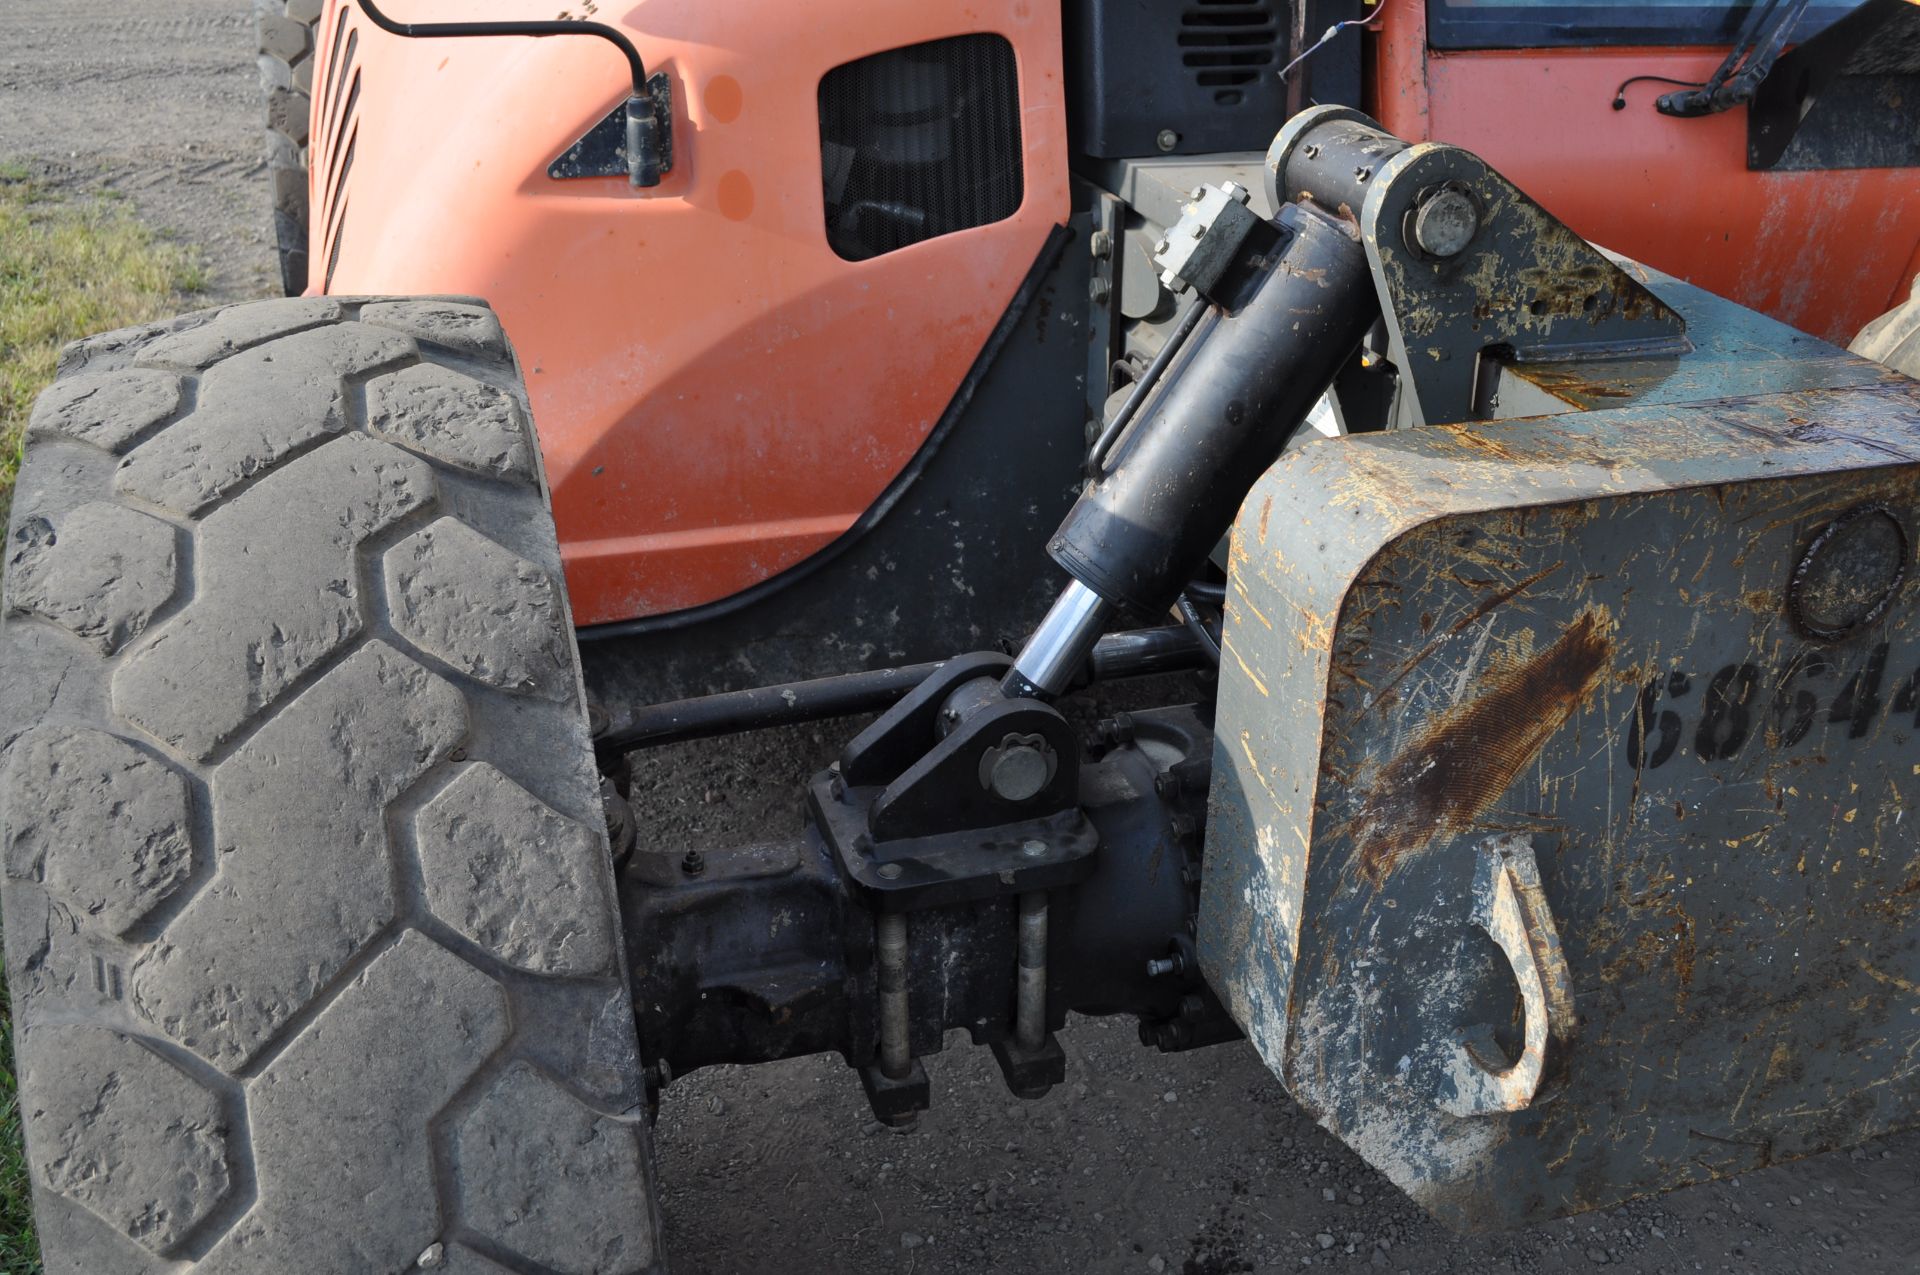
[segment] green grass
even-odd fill
[[[23,1146],[13,1061],[10,1002],[4,979],[0,977],[0,1271],[8,1275],[38,1275],[40,1267]],[[0,960],[0,974],[4,974],[4,962]]]
[[[50,194],[19,164],[0,161],[0,527],[4,527],[22,451],[25,422],[37,393],[51,380],[61,346],[79,337],[161,317],[181,309],[181,297],[202,287],[205,279],[190,251],[160,239],[136,221],[124,206],[101,199],[69,199]]]
[[[4,530],[23,447],[25,425],[35,396],[52,378],[61,346],[79,337],[161,317],[181,309],[183,296],[201,288],[205,280],[193,256],[182,247],[163,241],[136,222],[123,206],[103,200],[59,198],[35,184],[23,166],[0,160],[0,531]],[[10,1001],[0,976],[0,1275],[37,1275],[41,1271],[22,1141],[13,1058]]]

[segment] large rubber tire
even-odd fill
[[[658,1224],[623,941],[553,523],[523,387],[500,326],[486,307],[461,301],[306,298],[246,304],[78,342],[35,409],[6,546],[0,645],[0,894],[35,1211],[50,1272],[339,1272],[629,1272],[656,1268]]]
[[[325,0],[254,0],[258,63],[263,97],[267,167],[271,186],[274,239],[285,295],[298,296],[308,283],[308,141],[317,26]]]
[[[1920,277],[1915,278],[1909,299],[1863,327],[1849,347],[1852,352],[1881,362],[1910,377],[1920,379]]]

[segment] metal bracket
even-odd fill
[[[1463,1118],[1523,1110],[1533,1102],[1549,1070],[1560,1063],[1576,1032],[1570,973],[1541,883],[1530,839],[1524,836],[1504,836],[1485,839],[1477,849],[1472,920],[1489,934],[1505,954],[1519,988],[1524,1020],[1523,1046],[1518,1061],[1507,1063],[1486,1024],[1462,1030],[1453,1041],[1442,1084],[1451,1083],[1451,1092],[1441,1091],[1436,1104],[1452,1115]]]
[[[1355,110],[1322,105],[1296,116],[1281,130],[1267,156],[1269,195],[1277,202],[1303,195],[1324,209],[1357,219],[1387,329],[1387,353],[1401,380],[1394,426],[1460,423],[1487,414],[1477,394],[1485,359],[1532,361],[1677,355],[1689,350],[1684,320],[1653,293],[1477,157],[1450,145],[1402,143]]]
[[[1251,234],[1264,221],[1248,207],[1251,192],[1236,182],[1227,182],[1217,186],[1202,185],[1194,187],[1178,221],[1155,246],[1153,262],[1162,269],[1161,282],[1177,295],[1191,287],[1210,300],[1221,300],[1213,293]]]
[[[1370,188],[1361,212],[1361,226],[1387,323],[1391,361],[1401,372],[1407,391],[1400,397],[1406,426],[1458,422],[1482,414],[1475,394],[1482,353],[1491,350],[1516,360],[1683,353],[1688,347],[1683,320],[1657,297],[1472,154],[1450,146],[1416,145],[1386,161]],[[1444,258],[1421,248],[1416,238],[1423,201],[1436,189],[1470,198],[1478,212],[1476,229],[1462,249]]]
[[[547,171],[550,179],[559,180],[611,176],[625,177],[629,176],[627,106],[624,97],[610,112],[570,147],[550,163]],[[648,95],[654,111],[660,155],[660,174],[672,171],[674,154],[673,135],[673,98],[671,81],[665,72],[655,72],[647,78]]]

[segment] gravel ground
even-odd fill
[[[1138,1047],[1129,1022],[1080,1020],[1065,1032],[1069,1082],[1038,1103],[1009,1098],[988,1055],[953,1037],[949,1051],[927,1060],[937,1105],[912,1133],[886,1132],[868,1116],[856,1076],[831,1057],[700,1072],[669,1087],[657,1131],[669,1249],[678,1272],[967,1272],[1007,1270],[1220,1273],[1336,1269],[1560,1272],[1606,1266],[1642,1271],[1914,1273],[1920,1260],[1920,1132],[1524,1232],[1463,1240],[1446,1233],[1297,1110],[1244,1044],[1167,1057]],[[50,184],[125,194],[144,219],[203,250],[216,302],[270,293],[273,275],[246,0],[6,0],[0,7],[0,159],[24,162]],[[792,830],[800,784],[857,722],[656,751],[638,758],[638,808],[654,836],[671,845],[720,844]]]

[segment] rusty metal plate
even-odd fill
[[[1920,1123],[1920,837],[1903,820],[1920,793],[1920,384],[1876,374],[1853,388],[1573,413],[1528,420],[1329,439],[1288,454],[1253,491],[1234,530],[1199,946],[1204,973],[1296,1101],[1438,1217],[1460,1230],[1511,1226],[1753,1168]]]

